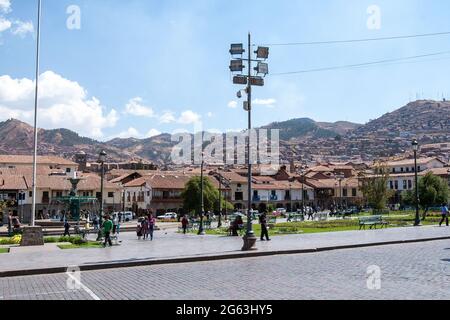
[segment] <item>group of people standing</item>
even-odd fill
[[[149,239],[153,242],[155,228],[156,226],[156,220],[153,216],[153,214],[150,214],[144,218],[139,220],[137,226],[137,236],[140,241],[142,237],[144,241]]]

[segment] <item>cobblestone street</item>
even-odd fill
[[[62,274],[8,278],[0,279],[0,299],[159,299],[188,299],[203,300],[226,299],[298,299],[302,300],[319,299],[450,299],[450,241],[435,241],[425,243],[407,244],[306,254],[170,265],[128,268],[109,270],[82,272],[81,277],[81,289],[72,291],[67,289],[68,275]],[[381,290],[369,290],[367,283],[368,277],[367,270],[369,266],[378,266],[381,271]]]

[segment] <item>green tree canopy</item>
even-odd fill
[[[375,169],[375,175],[368,177],[364,177],[362,180],[362,184],[361,188],[365,198],[366,198],[368,203],[373,209],[377,210],[381,210],[385,209],[388,201],[393,195],[393,191],[388,188],[389,175],[389,171],[384,167],[382,165],[378,165]]]
[[[187,212],[192,213],[200,214],[201,210],[201,177],[196,176],[190,179],[186,185],[182,193],[183,203],[183,207]],[[218,212],[219,208],[219,190],[213,185],[208,177],[203,177],[204,191],[203,193],[204,197],[204,208],[205,212],[212,211]],[[234,208],[232,204],[224,200],[222,195],[221,202],[222,202],[221,206],[222,210],[231,210]]]
[[[443,204],[448,202],[449,198],[449,190],[447,182],[443,179],[435,175],[431,172],[428,172],[425,176],[419,179],[419,206],[424,210],[423,217],[424,221],[429,209],[434,206],[439,206]],[[411,191],[409,191],[404,194],[404,203],[412,205],[416,205],[416,190],[415,188]]]

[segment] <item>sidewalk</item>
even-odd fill
[[[238,237],[228,237],[185,235],[176,233],[172,230],[162,230],[155,233],[155,241],[138,241],[133,233],[122,234],[120,238],[122,245],[111,248],[99,249],[83,249],[61,250],[53,244],[46,245],[42,247],[24,248],[12,248],[10,254],[0,254],[0,277],[20,275],[64,272],[68,266],[78,266],[82,270],[102,269],[143,265],[174,263],[263,256],[268,255],[303,253],[359,247],[384,245],[408,242],[415,242],[450,239],[450,227],[415,227],[374,230],[279,236],[273,237],[271,242],[257,242],[258,250],[249,252],[241,252],[242,239]]]

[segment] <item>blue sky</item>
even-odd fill
[[[230,58],[228,51],[230,43],[246,41],[247,32],[251,30],[255,44],[368,38],[450,31],[450,3],[445,0],[324,0],[320,1],[266,0],[191,0],[187,1],[163,0],[43,0],[41,69],[43,86],[40,126],[47,128],[66,127],[100,140],[132,136],[143,138],[157,133],[178,130],[194,130],[195,125],[202,121],[204,129],[221,130],[246,128],[246,115],[235,95],[239,87],[232,84],[228,66]],[[450,53],[424,62],[393,64],[372,67],[282,76],[268,75],[265,88],[255,88],[254,125],[259,125],[301,117],[309,117],[319,121],[334,121],[343,120],[364,123],[406,104],[417,97],[433,99],[450,96],[448,75],[450,70]],[[35,34],[26,28],[19,32],[19,27],[31,21],[36,29],[36,1],[0,0],[0,121],[15,116],[31,123],[33,105],[31,88],[34,77]],[[446,36],[334,45],[272,47],[269,62],[271,73],[285,72],[419,55],[450,50],[450,35]],[[71,31],[65,26],[69,15],[65,12],[70,5],[77,5],[81,10],[81,29]],[[377,5],[381,10],[381,28],[376,30],[367,28],[367,7]],[[2,21],[11,23],[10,28],[2,28]]]

